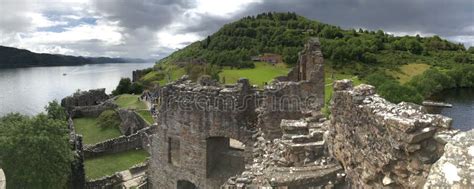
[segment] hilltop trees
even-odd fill
[[[57,102],[51,102],[47,108],[47,114],[42,113],[33,117],[29,117],[18,114],[10,114],[4,117],[0,118],[0,166],[4,169],[7,179],[7,188],[15,189],[16,188],[51,188],[56,189],[65,188],[71,169],[71,164],[73,157],[69,142],[67,124],[61,112],[61,108]]]

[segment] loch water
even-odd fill
[[[474,88],[457,88],[445,90],[439,93],[434,95],[431,99],[436,101],[445,102],[453,105],[453,108],[440,108],[429,110],[431,114],[432,113],[437,113],[453,118],[453,128],[455,128],[464,131],[474,129]]]
[[[118,85],[119,81],[122,77],[132,77],[132,70],[142,69],[152,67],[155,63],[109,63],[105,64],[93,64],[77,66],[36,67],[26,68],[18,68],[0,69],[0,117],[11,112],[17,112],[28,115],[33,115],[43,111],[48,102],[55,99],[59,101],[63,98],[70,95],[79,89],[83,91],[86,90],[100,88],[106,88],[106,92],[109,93]]]

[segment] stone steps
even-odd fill
[[[304,120],[282,120],[280,127],[283,133],[282,142],[286,147],[288,154],[292,154],[285,158],[291,165],[296,166],[300,166],[305,165],[309,162],[314,162],[319,158],[324,156],[325,150],[325,142],[323,138],[325,131],[322,122],[316,121],[320,119],[308,118]]]
[[[298,135],[308,135],[309,133],[308,124],[306,121],[302,120],[282,120],[280,124],[280,128],[281,128],[283,134]]]

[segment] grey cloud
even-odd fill
[[[225,24],[231,22],[231,21],[239,19],[241,17],[232,17],[230,18],[226,17],[222,17],[205,13],[198,13],[190,15],[185,15],[185,19],[186,18],[194,21],[185,27],[178,30],[177,32],[180,33],[195,33],[201,36],[205,36],[210,34],[216,31]]]
[[[32,10],[31,5],[25,0],[2,0],[0,8],[0,32],[9,33],[14,33],[22,31],[23,32],[29,30],[32,23],[31,19],[25,14]]]
[[[361,27],[371,29],[381,29],[394,32],[411,32],[432,33],[447,37],[459,35],[474,35],[474,31],[464,29],[470,26],[474,25],[474,1],[470,0],[455,0],[451,1],[439,0],[399,0],[395,1],[389,0],[301,0],[297,1],[299,2],[282,0],[265,0],[263,3],[249,8],[248,13],[254,13],[268,11],[292,11],[312,19],[319,20],[323,22],[348,28],[356,28]]]
[[[94,4],[97,9],[97,13],[103,15],[110,20],[119,21],[120,25],[128,29],[132,29],[136,28],[145,27],[152,29],[159,29],[172,23],[177,15],[182,14],[187,9],[194,7],[195,5],[194,1],[186,0],[180,0],[176,1],[168,0],[102,0],[98,1],[94,1]]]
[[[106,51],[124,56],[148,58],[149,57],[160,56],[160,58],[171,53],[174,49],[163,47],[156,47],[159,42],[156,38],[156,32],[171,24],[188,9],[194,8],[196,6],[195,1],[191,0],[101,0],[99,1],[94,1],[95,12],[110,21],[118,21],[119,25],[124,29],[123,34],[124,37],[123,44],[111,46],[107,47]]]
[[[436,34],[448,38],[456,38],[456,36],[474,36],[474,0],[455,0],[451,1],[439,0],[333,0],[264,0],[263,2],[251,4],[231,18],[218,18],[208,15],[201,15],[200,22],[183,29],[182,32],[212,33],[225,23],[249,15],[255,15],[264,12],[274,11],[277,12],[295,12],[305,17],[345,28],[365,28],[373,30],[381,29],[385,31],[394,32],[430,34]]]

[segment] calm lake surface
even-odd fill
[[[0,116],[6,115],[7,113],[16,112],[29,115],[33,115],[43,111],[45,105],[50,101],[55,99],[59,101],[63,98],[72,94],[78,89],[85,90],[100,88],[106,88],[106,92],[110,93],[118,84],[121,77],[132,77],[132,70],[141,69],[152,67],[155,63],[111,63],[109,64],[96,64],[77,66],[42,67],[24,68],[0,69]]]
[[[438,110],[440,114],[453,118],[453,127],[465,131],[470,130],[474,128],[474,88],[458,88],[456,89],[452,89],[446,90],[440,93],[435,95],[434,100],[436,100],[449,103],[453,105],[453,108],[445,108]]]

